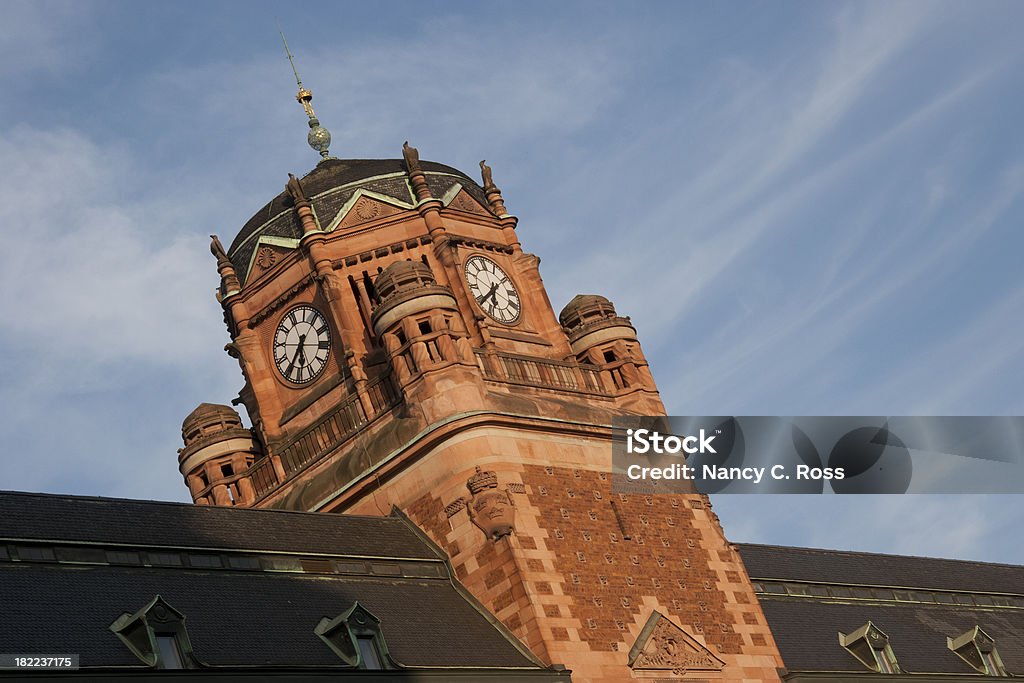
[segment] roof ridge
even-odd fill
[[[798,551],[828,554],[832,556],[839,555],[865,556],[920,560],[932,562],[936,561],[955,562],[960,563],[1017,569],[1024,569],[1024,565],[1001,562],[944,557],[913,555],[844,549],[814,548],[776,544],[750,543],[736,542],[732,544],[740,547],[761,548]]]
[[[36,492],[5,490],[0,490],[0,498],[11,496],[20,496],[34,498],[58,498],[77,501],[88,501],[104,503],[130,503],[150,505],[161,505],[198,510],[225,511],[229,510],[247,513],[277,513],[315,517],[325,517],[329,515],[348,519],[371,520],[385,520],[391,524],[406,528],[405,524],[390,515],[372,515],[315,511],[289,510],[274,508],[252,508],[246,507],[197,505],[189,502],[103,496],[45,492]]]

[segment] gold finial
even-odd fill
[[[319,152],[324,159],[330,158],[328,149],[331,141],[331,136],[328,130],[321,126],[316,116],[311,103],[312,97],[312,92],[304,86],[298,74],[296,66],[283,32],[279,29],[282,40],[297,83],[298,89],[296,99],[302,106],[309,120],[309,126],[310,130],[307,137],[308,144],[315,150]]]

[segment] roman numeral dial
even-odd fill
[[[465,277],[478,306],[491,318],[501,323],[509,325],[515,323],[520,317],[522,304],[519,294],[508,275],[493,261],[481,255],[474,255],[466,260],[464,268]]]
[[[313,381],[323,372],[330,354],[330,335],[329,326],[323,315],[312,306],[303,305],[292,309],[281,318],[273,339],[273,351],[274,363],[284,378],[290,382],[297,384],[306,384]]]

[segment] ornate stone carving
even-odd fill
[[[367,221],[377,218],[381,212],[380,204],[364,197],[360,199],[355,208],[356,215],[362,220]]]
[[[326,299],[331,302],[338,300],[343,294],[343,287],[341,279],[334,272],[327,272],[313,276],[320,283]]]
[[[277,255],[271,247],[263,246],[258,250],[256,258],[256,264],[260,269],[265,271],[274,266],[277,260]]]
[[[445,513],[448,518],[450,518],[466,507],[466,501],[464,497],[460,497],[445,507]]]
[[[512,499],[506,490],[499,489],[497,475],[492,471],[484,471],[477,465],[475,474],[467,480],[467,487],[472,495],[468,505],[471,520],[492,540],[497,540],[510,534],[514,527],[514,511]]]
[[[724,666],[724,662],[717,657],[692,636],[661,614],[656,611],[652,613],[630,652],[629,665],[635,671],[648,671],[662,675],[682,676],[690,672],[720,671]]]
[[[482,216],[492,216],[491,211],[481,206],[475,198],[463,189],[450,202],[449,207],[457,210]],[[468,244],[469,240],[460,239],[458,240],[452,240]]]
[[[485,195],[489,205],[490,210],[495,216],[502,217],[507,216],[507,211],[504,205],[502,196],[499,188],[497,188],[493,181],[491,168],[484,161],[480,161],[480,165],[484,187]]]
[[[405,141],[403,145],[403,156],[409,173],[421,173],[421,169],[419,163],[419,155],[417,149],[409,145],[408,141]]]
[[[223,291],[218,293],[218,301],[222,301],[221,293],[228,294],[235,293],[241,289],[241,285],[238,279],[233,266],[222,244],[216,235],[211,235],[211,244],[210,249],[217,261],[217,266],[221,276],[221,290]]]
[[[289,173],[289,179],[285,186],[287,192],[294,202],[296,204],[308,201],[304,194],[304,191],[300,182],[293,174]]]
[[[217,235],[211,235],[211,244],[210,248],[211,252],[219,262],[223,260],[227,262],[228,257],[224,248]]]
[[[481,160],[479,165],[480,165],[484,191],[496,189],[492,176],[492,171],[491,167],[487,165],[485,160]]]

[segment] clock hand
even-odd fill
[[[498,287],[497,283],[491,285],[491,287],[487,294],[478,299],[478,303],[482,306],[484,301],[485,301],[489,298],[493,298],[494,297]]]
[[[290,376],[300,355],[301,353],[303,356],[303,365],[306,365],[303,349],[305,338],[304,334],[299,337],[298,347],[296,352],[293,356],[287,368],[284,372],[285,376]]]
[[[295,357],[296,361],[301,354],[302,359],[302,367],[308,364],[304,351],[304,347],[306,335],[302,334],[299,338],[298,347]]]

